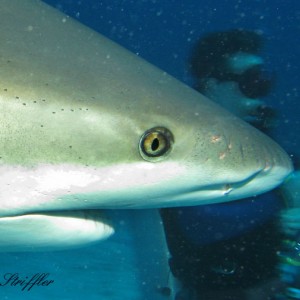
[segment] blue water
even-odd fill
[[[134,211],[116,210],[107,213],[115,229],[115,234],[106,241],[82,248],[69,250],[49,252],[1,253],[0,282],[0,298],[10,300],[36,300],[47,299],[74,300],[78,299],[93,300],[162,300],[166,299],[162,290],[170,283],[165,242],[161,235],[162,234],[157,210]],[[54,281],[47,284],[50,280]],[[19,281],[15,280],[17,276]]]
[[[277,72],[276,87],[266,101],[280,111],[279,125],[274,132],[274,138],[292,155],[300,157],[300,121],[299,89],[300,85],[299,64],[300,45],[299,41],[300,31],[300,2],[296,0],[222,0],[199,1],[157,0],[124,1],[108,0],[104,1],[92,0],[73,1],[69,0],[60,1],[48,0],[46,2],[60,9],[76,19],[129,49],[187,84],[192,85],[192,80],[187,71],[186,64],[189,51],[198,37],[208,32],[237,28],[250,29],[262,32],[266,39],[264,55],[268,67]],[[50,273],[49,278],[55,282],[47,287],[35,287],[30,291],[22,291],[16,287],[7,286],[0,289],[1,299],[60,299],[143,300],[140,286],[151,283],[139,282],[141,260],[141,254],[137,258],[130,245],[136,243],[129,234],[131,229],[125,228],[125,234],[120,226],[119,235],[113,240],[100,246],[96,245],[80,250],[51,253],[21,254],[2,254],[1,274],[10,273],[19,273],[21,277],[37,273]],[[112,267],[114,279],[115,286],[111,285],[112,280],[111,275]],[[169,299],[158,294],[155,299]]]

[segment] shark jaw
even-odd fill
[[[94,168],[65,165],[54,166],[45,164],[35,168],[15,167],[0,167],[2,175],[1,188],[2,198],[7,200],[2,206],[0,221],[0,251],[45,251],[58,250],[79,247],[107,239],[114,233],[114,226],[106,215],[105,210],[116,207],[125,209],[132,208],[147,208],[199,204],[199,199],[202,199],[202,204],[229,201],[253,195],[255,190],[264,191],[261,178],[265,178],[265,183],[269,190],[272,180],[275,187],[281,181],[283,171],[269,166],[255,170],[249,177],[249,172],[242,177],[240,173],[235,176],[228,174],[228,182],[215,183],[211,185],[203,180],[203,185],[195,183],[201,181],[200,177],[195,181],[196,174],[185,179],[185,168],[175,163],[148,164],[144,163],[101,168],[99,172]],[[142,200],[138,206],[137,201],[138,197]],[[192,176],[195,182],[194,188],[192,182]]]
[[[100,167],[95,167],[67,164],[40,164],[34,167],[16,166],[0,166],[0,172],[1,206],[0,217],[4,217],[41,212],[72,210],[101,209],[135,209],[156,208],[176,206],[187,206],[217,202],[224,202],[247,197],[267,191],[281,183],[283,178],[289,174],[290,170],[283,165],[259,163],[252,168],[236,170],[224,170],[219,173],[210,166],[203,166],[204,172],[199,172],[198,166],[192,167],[179,162],[171,161],[155,163],[142,162],[117,164]]]

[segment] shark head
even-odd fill
[[[6,0],[1,2],[0,19],[0,64],[1,89],[0,94],[1,115],[0,202],[0,230],[1,250],[43,248],[52,246],[67,247],[90,242],[109,236],[113,231],[111,224],[102,217],[101,209],[152,208],[193,205],[230,201],[265,192],[279,185],[293,169],[288,155],[272,140],[190,88],[128,51],[39,1]]]

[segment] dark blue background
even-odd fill
[[[177,0],[143,0],[135,1],[107,0],[103,1],[91,0],[74,1],[70,0],[46,0],[46,2],[62,10],[71,16],[129,49],[181,80],[189,84],[193,84],[186,70],[187,58],[192,45],[200,36],[208,32],[237,28],[251,29],[261,31],[266,39],[264,54],[269,68],[275,70],[277,74],[277,85],[273,92],[267,100],[269,104],[274,105],[280,112],[280,121],[275,133],[275,139],[291,154],[295,153],[300,157],[300,120],[299,88],[300,30],[300,0],[294,0],[212,0],[208,1],[190,0],[181,1]]]

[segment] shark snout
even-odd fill
[[[262,151],[258,151],[256,159],[247,161],[247,164],[241,164],[241,168],[237,173],[235,169],[235,180],[231,181],[230,180],[224,184],[225,195],[230,195],[230,198],[235,199],[258,195],[273,189],[283,183],[288,176],[293,172],[293,165],[291,160],[287,153],[278,145],[274,143],[275,144],[261,145],[257,148]]]

